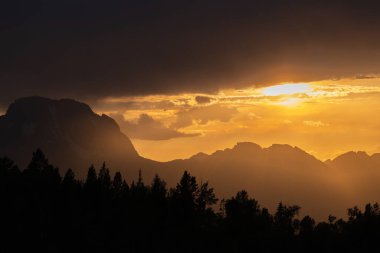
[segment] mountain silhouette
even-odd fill
[[[14,160],[21,168],[25,168],[30,160],[32,153],[38,148],[42,149],[52,164],[59,167],[62,173],[71,167],[79,178],[84,178],[90,165],[94,164],[98,168],[105,161],[112,172],[121,171],[129,181],[135,180],[141,168],[144,179],[149,182],[158,173],[171,187],[178,181],[185,169],[202,181],[208,181],[215,189],[218,196],[229,197],[240,190],[245,189],[265,206],[273,209],[279,201],[301,205],[305,214],[310,214],[319,219],[325,219],[329,213],[344,216],[347,207],[379,199],[380,190],[376,190],[379,174],[376,169],[380,167],[380,153],[370,156],[363,152],[349,152],[329,161],[323,162],[299,148],[284,144],[275,144],[266,148],[250,142],[241,142],[232,147],[209,154],[199,153],[187,159],[179,159],[167,162],[158,162],[139,156],[129,138],[121,132],[116,122],[108,116],[95,114],[88,105],[71,99],[56,100],[40,97],[20,98],[10,105],[5,115],[0,117],[0,157],[7,156]]]
[[[92,163],[99,163],[103,161],[115,161],[123,159],[131,161],[135,161],[139,157],[129,138],[120,131],[119,127],[113,119],[104,114],[100,116],[93,112],[88,105],[69,99],[54,100],[40,97],[28,97],[19,99],[10,105],[5,115],[0,117],[0,154],[8,156],[15,160],[21,167],[25,167],[30,159],[32,152],[38,148],[42,149],[46,154],[52,163],[62,168],[74,168],[88,166]]]
[[[380,168],[380,154],[374,154],[370,156],[366,152],[362,151],[354,152],[355,151],[351,151],[340,155],[332,160],[330,160],[326,161],[326,163],[333,167],[348,170],[356,169],[360,168],[362,170],[369,169],[373,169]]]

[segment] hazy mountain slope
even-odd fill
[[[210,155],[200,153],[188,159],[169,162],[170,166],[187,169],[202,179],[210,181],[211,185],[214,185],[219,196],[230,196],[239,189],[246,189],[266,207],[274,208],[278,201],[298,204],[302,206],[304,214],[310,214],[320,219],[326,219],[327,215],[332,214],[342,217],[346,215],[347,208],[356,205],[363,205],[369,202],[380,202],[380,154],[368,155],[364,152],[348,152],[331,161],[322,162],[299,148],[286,145],[275,144],[267,148],[262,148],[258,145],[253,143],[238,143],[234,148],[218,151]]]
[[[334,180],[335,184],[339,186],[342,191],[345,195],[349,196],[350,205],[362,204],[366,202],[380,202],[380,189],[379,185],[380,179],[380,154],[369,155],[363,151],[355,152],[351,151],[334,158],[336,159],[325,161],[332,168],[331,176]]]
[[[274,209],[279,200],[289,203],[296,203],[302,206],[305,213],[310,213],[324,219],[329,212],[339,211],[339,203],[342,198],[339,191],[332,182],[330,176],[330,168],[325,164],[297,147],[292,147],[288,145],[273,145],[268,148],[262,148],[258,145],[253,143],[238,143],[234,148],[216,152],[210,155],[200,154],[196,155],[189,159],[183,160],[176,160],[169,163],[172,167],[185,168],[202,179],[207,180],[214,185],[219,196],[230,196],[239,190],[246,189],[265,206],[266,206]]]

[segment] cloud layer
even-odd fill
[[[174,138],[185,137],[192,137],[197,135],[195,134],[190,134],[182,133],[173,128],[166,126],[159,121],[156,120],[152,117],[147,114],[141,114],[136,122],[131,122],[124,119],[122,115],[118,114],[110,114],[118,123],[121,128],[121,130],[125,133],[131,138],[146,140],[166,140]]]
[[[42,95],[54,97],[71,97],[88,101],[105,97],[192,92],[211,93],[221,88],[238,88],[250,85],[263,85],[277,82],[319,80],[331,77],[349,76],[359,74],[364,76],[377,72],[380,66],[380,36],[378,32],[380,25],[380,2],[372,0],[332,0],[328,1],[306,0],[259,0],[155,1],[110,0],[106,2],[98,0],[75,0],[39,1],[20,0],[3,3],[0,13],[2,39],[0,43],[0,101],[4,104],[17,97],[29,95]]]
[[[109,114],[116,113],[123,116],[122,129],[128,134],[128,129],[134,139],[134,144],[141,154],[161,161],[188,157],[200,151],[205,152],[212,152],[216,149],[222,149],[241,141],[252,141],[265,145],[276,143],[289,143],[301,147],[321,159],[331,158],[348,150],[365,150],[370,153],[378,149],[379,138],[378,131],[380,124],[378,119],[380,95],[380,77],[365,78],[361,77],[348,79],[330,80],[290,85],[279,85],[268,87],[240,89],[236,90],[226,89],[214,94],[191,93],[172,95],[158,95],[117,98],[109,98],[99,101],[95,108],[96,112]],[[199,97],[208,97],[204,103],[199,103]],[[134,133],[132,129],[140,129],[141,133]],[[177,138],[186,136],[191,138]]]

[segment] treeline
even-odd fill
[[[365,252],[376,247],[380,237],[380,210],[378,204],[368,204],[363,211],[356,207],[348,209],[348,221],[330,216],[326,222],[317,223],[310,216],[298,217],[300,206],[279,204],[274,214],[270,213],[268,209],[260,207],[259,203],[244,191],[238,192],[234,197],[218,201],[212,188],[206,183],[199,184],[196,178],[185,172],[175,188],[168,189],[164,181],[157,176],[149,184],[145,184],[140,174],[138,180],[129,185],[119,172],[112,176],[105,164],[97,172],[93,166],[89,168],[87,177],[83,182],[76,179],[72,170],[68,170],[62,178],[58,170],[50,164],[42,152],[38,150],[33,155],[32,160],[27,168],[21,171],[10,159],[4,158],[0,159],[0,182],[1,252],[16,252],[36,250],[44,252],[216,252],[342,252]],[[220,204],[220,209],[214,207]]]

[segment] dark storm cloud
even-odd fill
[[[212,92],[222,87],[241,87],[252,84],[266,84],[281,81],[304,81],[361,74],[365,75],[378,72],[380,65],[380,36],[378,31],[380,26],[380,2],[367,0],[331,0],[327,1],[295,0],[209,0],[195,1],[112,0],[108,1],[90,0],[14,0],[1,3],[0,10],[0,100],[3,104],[17,97],[29,95],[39,95],[55,97],[72,97],[89,101],[107,96],[121,96],[186,92]]]
[[[210,103],[212,100],[212,98],[207,96],[197,96],[196,95],[195,100],[198,104],[203,104]]]
[[[152,102],[148,101],[137,101],[115,102],[110,102],[98,101],[98,103],[95,103],[94,107],[96,111],[110,111],[114,110],[118,111],[139,110],[165,110],[175,108],[175,104],[172,102],[167,100],[163,100],[163,101]]]

